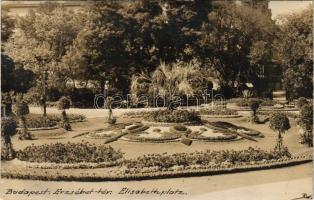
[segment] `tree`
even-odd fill
[[[18,97],[16,104],[14,106],[14,112],[17,116],[19,118],[20,124],[20,128],[22,129],[19,133],[19,138],[20,140],[31,139],[31,134],[28,132],[26,119],[25,116],[29,114],[29,109],[28,105],[23,99],[23,97]]]
[[[275,151],[280,152],[283,150],[284,150],[282,134],[286,132],[291,127],[290,124],[288,117],[283,113],[281,112],[274,112],[270,117],[270,121],[269,125],[272,130],[277,131],[278,131],[278,136],[277,143],[275,149]]]
[[[176,96],[181,95],[193,95],[198,94],[202,92],[202,88],[206,85],[206,80],[203,75],[199,67],[199,64],[197,60],[193,60],[189,62],[178,61],[174,63],[167,65],[163,62],[161,62],[157,69],[149,76],[142,74],[132,80],[135,81],[131,84],[131,88],[132,94],[138,94],[138,90],[142,90],[145,95],[152,96],[155,92],[155,95],[160,95],[164,97],[168,109],[173,110],[175,107],[174,103],[176,100]]]
[[[71,129],[71,126],[68,118],[66,113],[66,109],[69,109],[71,105],[71,99],[68,97],[63,96],[63,97],[60,98],[58,102],[58,109],[61,110],[62,110],[62,118],[61,127],[68,131],[72,130]]]
[[[2,141],[1,150],[1,160],[10,160],[14,158],[15,157],[15,153],[11,142],[11,136],[15,134],[17,126],[15,120],[11,117],[2,117],[1,120],[1,143]]]
[[[18,18],[18,22],[16,27],[19,31],[14,32],[5,46],[5,53],[12,58],[14,62],[22,65],[24,69],[30,69],[36,76],[36,86],[41,88],[40,93],[41,98],[36,100],[43,104],[44,112],[44,116],[46,116],[47,87],[57,84],[64,85],[67,79],[63,77],[62,58],[66,53],[67,49],[72,43],[81,27],[79,25],[76,15],[73,11],[67,10],[59,4],[49,3],[45,3],[38,9],[30,11],[26,16]],[[58,81],[54,81],[57,77]]]
[[[301,136],[301,143],[307,143],[309,147],[312,147],[313,145],[313,104],[307,103],[309,104],[303,105],[300,109],[300,113],[298,123],[302,128],[303,129],[303,133]]]
[[[288,99],[296,99],[299,97],[312,97],[313,85],[313,31],[313,18],[312,9],[310,6],[309,8],[299,13],[287,15],[280,19],[280,25],[281,31],[279,36],[274,45],[275,49],[275,59],[278,64],[282,67],[283,71],[283,85],[286,90]]]
[[[275,37],[276,26],[270,17],[259,10],[251,8],[247,6],[241,6],[236,4],[221,2],[216,2],[213,7],[213,11],[209,13],[208,18],[209,22],[203,24],[201,31],[201,38],[199,41],[201,58],[205,64],[204,66],[216,73],[217,78],[220,80],[220,86],[226,97],[233,96],[238,89],[240,91],[246,88],[245,84],[249,82],[253,84],[255,89],[259,90],[262,88],[257,88],[259,80],[259,73],[263,67],[267,67],[272,64],[271,47],[272,41]]]
[[[259,99],[250,99],[249,103],[250,109],[251,107],[252,113],[251,122],[255,123],[259,121],[258,117],[257,116],[257,110],[259,109],[261,102]]]
[[[300,97],[297,102],[297,106],[300,111],[303,106],[308,104],[309,103],[307,99],[303,97]]]

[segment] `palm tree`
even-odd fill
[[[134,77],[131,86],[131,91],[133,91],[133,94],[139,91],[148,94],[153,94],[151,93],[156,92],[165,98],[167,103],[167,108],[171,110],[175,109],[173,101],[174,102],[177,95],[193,95],[200,91],[205,84],[206,80],[198,65],[195,60],[186,63],[179,61],[170,65],[167,65],[163,62],[161,62],[154,72],[149,76],[142,74]]]

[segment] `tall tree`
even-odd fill
[[[290,99],[295,99],[299,97],[312,97],[313,91],[313,15],[313,11],[310,6],[309,8],[299,13],[284,16],[280,19],[279,19],[281,31],[278,38],[274,44],[275,50],[275,58],[278,64],[282,67],[283,71],[283,83],[287,93],[287,97]]]
[[[6,53],[17,63],[21,64],[24,68],[32,71],[36,76],[37,80],[36,84],[40,89],[41,102],[44,108],[44,115],[46,115],[46,100],[47,88],[58,83],[61,84],[65,84],[65,82],[58,82],[54,81],[55,76],[59,78],[63,71],[62,66],[60,63],[67,50],[67,46],[71,45],[80,27],[75,19],[75,12],[67,10],[62,5],[51,3],[45,3],[38,9],[32,10],[24,17],[20,17],[16,27],[18,31],[14,32],[8,43],[6,44],[5,49]]]
[[[201,50],[200,54],[209,69],[215,72],[220,81],[221,89],[229,89],[225,94],[230,95],[236,89],[242,90],[245,86],[245,83],[250,82],[256,87],[258,80],[258,72],[260,68],[270,64],[272,59],[271,54],[271,42],[274,38],[276,28],[274,23],[269,16],[264,14],[260,11],[248,6],[222,2],[216,2],[213,6],[213,11],[208,14],[209,22],[204,25],[202,31],[202,38],[199,42]]]

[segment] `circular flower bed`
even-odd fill
[[[181,135],[185,135],[190,133],[191,131],[190,129],[183,125],[176,125],[171,127],[170,126],[170,131]]]
[[[62,143],[48,144],[37,146],[32,145],[27,147],[23,150],[17,151],[16,156],[19,160],[40,163],[44,162],[53,163],[79,163],[88,162],[92,163],[109,162],[117,161],[118,159],[122,159],[123,155],[120,150],[116,151],[112,147],[108,146],[99,146],[93,145],[87,142],[81,143],[71,143],[69,142],[65,144]]]

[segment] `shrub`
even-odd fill
[[[234,110],[226,109],[218,108],[220,109],[215,108],[213,109],[201,109],[199,112],[200,114],[205,115],[238,115],[238,112]]]
[[[310,146],[313,146],[313,105],[309,104],[305,104],[307,105],[303,105],[300,110],[300,115],[298,120],[298,124],[302,127],[303,131],[303,133],[301,136],[301,141],[302,143],[306,143]]]
[[[250,108],[252,111],[251,122],[256,123],[260,120],[258,118],[257,115],[257,110],[259,109],[261,101],[257,99],[250,99],[249,104]]]
[[[104,146],[96,146],[91,144],[87,142],[83,143],[71,143],[69,142],[65,144],[62,143],[48,144],[37,146],[29,146],[24,149],[17,152],[17,158],[23,161],[36,162],[66,163],[75,163],[88,162],[95,163],[102,162],[108,162],[115,161],[119,159],[122,159],[123,155],[120,150],[116,151],[112,147]]]
[[[159,110],[157,111],[153,111],[149,113],[149,119],[155,122],[174,123],[182,123],[186,122],[199,123],[201,122],[201,120],[197,113],[193,111],[181,110],[172,110],[174,111],[168,110]]]
[[[283,151],[280,155],[278,152],[261,150],[250,147],[245,150],[234,151],[236,150],[230,150],[212,151],[208,150],[204,152],[182,153],[177,153],[172,155],[162,154],[164,155],[157,154],[147,155],[139,157],[135,160],[131,160],[125,163],[128,169],[133,169],[128,171],[130,173],[137,173],[144,169],[153,168],[157,171],[169,170],[174,168],[180,166],[184,168],[190,166],[190,167],[197,166],[200,168],[205,168],[209,166],[215,167],[224,166],[228,163],[230,165],[256,162],[266,160],[277,160],[285,157],[287,158],[292,157],[288,151]]]
[[[27,122],[25,116],[29,114],[29,108],[27,103],[21,98],[19,98],[16,103],[14,107],[14,111],[17,116],[18,117],[20,121],[20,125],[22,129],[22,131],[19,131],[19,139],[23,140],[24,139],[31,139],[31,134],[28,132],[27,127]]]
[[[62,115],[61,119],[62,119],[60,124],[62,128],[63,128],[68,131],[70,131],[72,129],[70,123],[70,122],[65,110],[70,108],[71,104],[71,99],[68,97],[67,97],[64,96],[60,98],[58,102],[58,109],[62,110],[61,117]]]
[[[282,151],[283,147],[282,137],[281,134],[286,132],[291,127],[290,124],[288,117],[283,113],[281,112],[275,112],[277,113],[273,113],[270,117],[270,123],[269,125],[272,130],[277,131],[278,131],[278,137],[277,144],[275,148],[275,150],[280,151]]]
[[[5,117],[1,118],[1,138],[2,142],[1,149],[1,160],[9,160],[13,159],[15,155],[12,145],[11,140],[11,136],[12,136],[17,133],[16,132],[17,125],[14,119],[10,117]]]
[[[69,97],[63,96],[59,99],[58,104],[58,109],[61,110],[69,109],[71,106],[71,99]]]
[[[300,97],[297,102],[297,107],[300,109],[305,105],[309,103],[307,99],[303,97]]]

